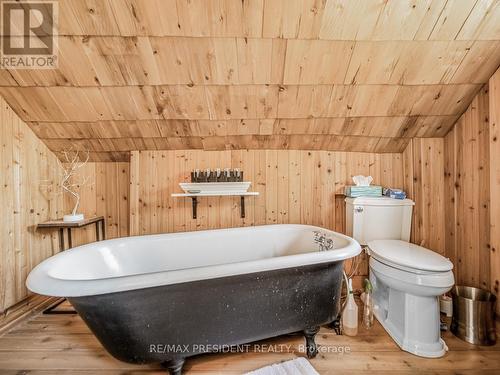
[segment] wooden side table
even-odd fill
[[[71,230],[74,228],[80,228],[94,224],[96,229],[96,241],[100,241],[105,239],[105,220],[103,216],[98,216],[76,222],[66,222],[61,219],[48,221],[38,224],[36,229],[57,229],[59,232],[59,245],[60,251],[66,251],[64,234],[66,228],[68,248],[72,248],[72,235]],[[63,298],[42,312],[45,314],[76,314],[75,310],[69,311],[58,311],[54,310],[67,299]]]
[[[53,220],[44,222],[37,225],[37,229],[59,229],[59,243],[60,251],[66,250],[65,249],[64,231],[66,228],[68,240],[68,248],[72,248],[72,241],[71,228],[81,228],[90,225],[95,224],[96,228],[96,241],[100,241],[105,239],[105,220],[103,216],[98,216],[76,222],[65,222],[62,220]]]

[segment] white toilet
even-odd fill
[[[373,286],[374,311],[377,319],[394,340],[402,349],[418,356],[434,358],[443,356],[448,348],[440,336],[440,323],[439,296],[451,289],[454,283],[454,277],[452,271],[453,265],[448,259],[428,249],[409,243],[413,201],[408,199],[400,200],[382,197],[360,197],[356,198],[346,198],[346,233],[363,245],[367,246],[370,257],[370,280]]]

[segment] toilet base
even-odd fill
[[[396,343],[401,349],[417,356],[428,358],[439,358],[445,355],[448,350],[448,347],[443,339],[439,338],[439,341],[433,344],[427,344],[424,349],[422,344],[411,343],[403,338],[402,334],[395,328],[393,324],[385,319],[381,319],[376,309],[375,308],[374,315],[389,335]]]
[[[404,278],[393,278],[392,269],[382,268],[370,259],[370,280],[373,286],[374,315],[391,337],[398,345],[403,350],[418,356],[430,358],[440,358],[448,351],[445,342],[441,339],[439,303],[438,295],[450,288],[433,289],[408,283]]]

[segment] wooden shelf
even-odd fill
[[[170,195],[173,197],[188,197],[192,199],[192,215],[193,219],[197,219],[197,213],[198,197],[204,197],[225,196],[240,196],[241,199],[240,204],[240,217],[245,219],[245,205],[244,200],[245,196],[258,196],[260,192],[235,192],[227,191],[229,192],[199,193],[174,193]]]
[[[214,196],[255,196],[259,195],[259,192],[222,192],[224,193],[218,192],[220,193],[174,193],[170,195],[173,197],[195,197]]]

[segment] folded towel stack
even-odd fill
[[[383,187],[379,186],[369,185],[371,186],[346,186],[345,189],[345,195],[348,197],[358,197],[365,196],[378,197],[382,196],[382,188]]]

